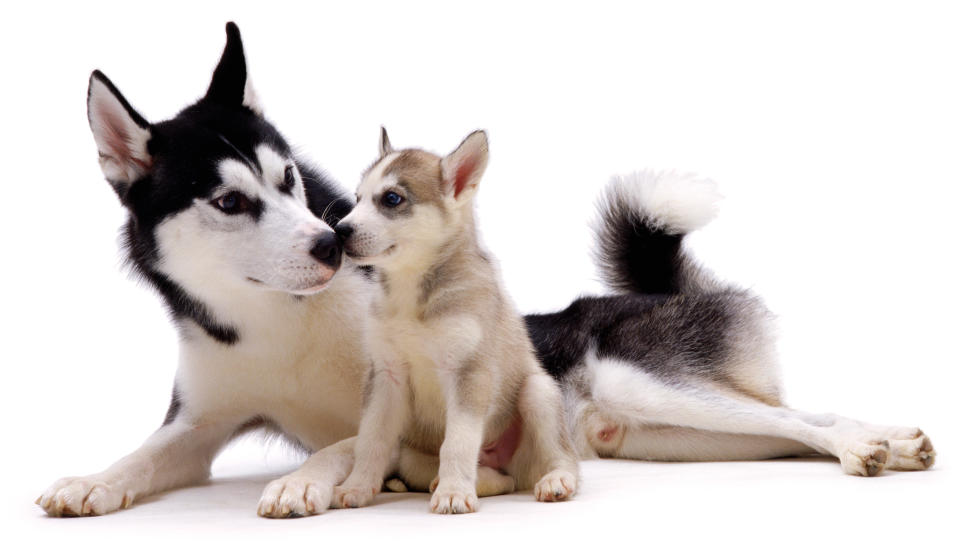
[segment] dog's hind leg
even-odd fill
[[[238,422],[218,423],[190,421],[181,416],[157,430],[140,448],[118,461],[103,472],[83,477],[69,477],[58,480],[36,501],[49,516],[89,516],[106,514],[129,506],[137,499],[147,495],[197,483],[208,478],[212,461],[218,451],[237,430]]]
[[[584,425],[584,416],[595,413],[615,426],[625,426],[624,440],[630,438],[630,452],[642,456],[645,450],[638,447],[644,439],[657,441],[646,427],[657,426],[677,427],[734,435],[730,440],[748,448],[743,455],[755,454],[769,457],[782,450],[786,456],[793,450],[802,450],[797,443],[807,446],[818,452],[837,456],[845,473],[873,477],[891,463],[894,469],[930,467],[935,454],[928,439],[915,429],[896,429],[897,435],[911,438],[891,437],[891,429],[866,425],[855,420],[835,415],[807,413],[787,408],[768,405],[709,382],[677,384],[666,383],[638,369],[618,363],[597,374],[588,408],[579,410],[578,426],[580,435],[591,429]],[[781,438],[794,443],[764,444],[769,441],[749,437]],[[677,456],[703,456],[693,449],[678,451]],[[675,436],[665,438],[678,446],[684,440]],[[669,453],[669,442],[659,448]],[[732,445],[729,453],[720,455],[737,455]],[[714,439],[714,448],[724,440]],[[685,433],[696,438],[697,433]],[[656,449],[647,447],[648,452]]]
[[[506,470],[517,479],[517,488],[522,490],[533,486],[537,501],[559,501],[571,499],[577,490],[579,478],[578,460],[563,419],[562,395],[554,380],[542,372],[527,375],[518,400],[518,410],[523,424],[521,443]]]

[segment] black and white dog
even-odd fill
[[[294,157],[284,138],[263,116],[249,80],[238,28],[228,23],[226,46],[205,96],[170,120],[151,124],[139,114],[102,73],[94,72],[89,82],[88,113],[103,172],[130,215],[123,232],[126,252],[133,268],[160,293],[180,331],[180,357],[171,404],[162,426],[138,449],[99,474],[58,480],[37,501],[49,515],[99,515],[127,507],[145,495],[203,481],[218,450],[238,435],[259,428],[273,428],[312,454],[300,469],[267,485],[257,511],[270,518],[312,514],[327,510],[333,489],[350,472],[368,362],[363,339],[365,314],[375,285],[364,270],[341,263],[340,247],[330,226],[352,209],[352,201],[314,169]],[[720,285],[683,253],[683,236],[712,218],[715,194],[711,183],[684,175],[647,173],[615,179],[601,205],[599,250],[606,277],[618,295],[578,299],[561,313],[527,316],[527,325],[542,363],[563,387],[567,418],[581,456],[673,460],[755,459],[818,452],[836,455],[847,473],[873,476],[883,469],[926,469],[935,460],[931,443],[917,428],[877,427],[837,416],[808,414],[782,407],[767,312],[761,302],[745,291]],[[435,454],[398,454],[421,474],[434,472]]]

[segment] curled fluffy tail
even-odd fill
[[[630,175],[614,176],[598,203],[599,217],[597,224],[597,260],[604,281],[612,288],[624,293],[665,294],[690,293],[712,289],[715,281],[684,252],[682,241],[686,234],[707,224],[715,216],[720,195],[712,181],[687,173],[642,171]]]

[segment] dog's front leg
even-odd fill
[[[36,502],[50,516],[86,516],[101,515],[128,507],[137,499],[147,495],[199,482],[208,477],[212,460],[218,451],[236,429],[236,424],[210,423],[198,424],[181,419],[163,426],[147,439],[141,447],[100,473],[82,477],[69,477],[57,480]]]
[[[353,466],[356,437],[352,437],[326,447],[311,455],[303,465],[295,471],[268,484],[264,490],[258,506],[258,514],[263,517],[278,518],[298,517],[322,513],[330,507],[334,488],[345,479]]]
[[[440,451],[440,464],[436,486],[433,490],[430,506],[431,511],[442,514],[455,514],[475,512],[478,508],[476,485],[479,452],[483,442],[484,420],[489,407],[492,390],[492,375],[482,361],[472,361],[462,365],[455,371],[446,373],[446,398],[447,408],[445,434]]]
[[[409,369],[407,364],[393,359],[377,359],[367,383],[367,394],[364,401],[364,410],[354,448],[354,463],[352,471],[342,485],[334,489],[331,507],[337,508],[355,508],[367,505],[381,489],[384,477],[397,457],[401,434],[405,425],[407,412],[406,399]]]

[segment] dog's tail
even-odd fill
[[[686,234],[707,224],[715,216],[720,196],[713,182],[695,175],[670,172],[641,171],[630,175],[614,176],[598,202],[599,216],[595,226],[597,237],[596,259],[605,283],[621,293],[667,294],[690,293],[715,289],[718,283],[684,251],[683,240]]]

